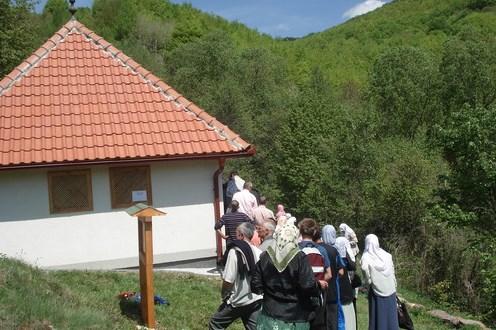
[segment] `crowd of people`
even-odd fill
[[[242,180],[234,171],[227,182],[225,200],[230,202],[224,214],[214,228],[226,241],[226,249],[223,261],[222,303],[209,321],[209,329],[225,329],[237,319],[241,319],[246,329],[270,330],[299,329],[316,329],[357,330],[356,300],[359,286],[368,290],[369,315],[369,330],[399,330],[396,303],[396,281],[391,254],[380,248],[378,236],[372,234],[366,235],[364,249],[359,261],[359,246],[357,236],[351,227],[344,223],[339,225],[338,232],[331,223],[322,227],[312,218],[304,218],[299,222],[279,204],[275,213],[267,207],[267,198],[252,193],[253,184]]]

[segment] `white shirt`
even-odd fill
[[[247,215],[252,219],[253,219],[253,209],[258,206],[258,204],[256,198],[249,190],[245,189],[243,189],[243,190],[234,194],[232,199],[237,201],[239,203],[239,207],[238,211],[241,212],[245,213]]]
[[[365,252],[361,260],[362,265],[362,269],[364,273],[366,282],[373,290],[376,295],[384,297],[387,297],[391,295],[396,292],[396,280],[391,255],[388,253],[383,253],[383,259],[385,259],[385,262],[389,271],[385,273],[376,269],[374,265],[374,259],[370,256],[368,252]]]
[[[224,281],[231,283],[233,283],[232,294],[226,302],[234,307],[245,306],[263,298],[263,296],[255,294],[251,292],[250,282],[251,280],[250,276],[245,276],[242,281],[240,275],[238,272],[238,263],[237,259],[236,248],[232,248],[229,252],[223,276]],[[253,254],[255,263],[257,263],[262,252],[260,249],[250,244]]]

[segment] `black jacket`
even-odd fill
[[[356,267],[355,262],[352,261],[347,253],[347,258],[343,258],[347,264],[344,270],[344,275],[339,277],[340,289],[340,298],[342,304],[348,304],[353,302],[354,296],[354,290],[351,285],[351,282],[349,278],[349,271],[355,271]]]
[[[264,313],[273,318],[287,322],[307,322],[315,308],[311,298],[315,298],[319,296],[319,289],[314,277],[311,267],[304,253],[300,251],[291,261],[283,272],[280,274],[273,264],[267,252],[262,253],[259,261],[256,265],[255,272],[251,281],[251,288],[253,293],[264,295],[263,304],[263,309]]]
[[[337,264],[337,259],[338,253],[335,247],[329,245],[324,243],[319,243],[319,245],[323,246],[326,250],[329,256],[330,262],[330,266],[332,274],[332,278],[328,281],[329,285],[326,291],[327,293],[326,302],[330,304],[336,304],[337,302],[336,282],[338,274],[339,269],[344,268]]]

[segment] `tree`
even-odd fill
[[[422,127],[429,126],[438,120],[438,114],[436,110],[437,80],[436,68],[433,61],[428,54],[419,49],[410,47],[396,47],[386,51],[374,62],[370,75],[369,99],[374,106],[377,112],[381,114],[384,128],[383,134],[387,136],[403,136],[412,139]]]
[[[33,2],[29,0],[18,0],[14,1],[8,0],[0,0],[0,78],[7,74],[24,59],[32,51],[36,27],[32,23],[32,18]]]
[[[70,19],[69,7],[67,1],[63,0],[48,0],[43,9],[42,16],[43,21],[47,26],[44,27],[44,31],[47,33],[47,37],[51,36],[56,31],[64,24]]]
[[[452,175],[447,179],[449,183],[449,192],[444,193],[444,199],[449,204],[457,204],[464,212],[472,212],[477,215],[477,219],[472,219],[475,223],[460,223],[464,225],[469,225],[489,231],[496,230],[496,190],[496,106],[486,108],[479,106],[474,108],[467,105],[462,110],[452,114],[444,128],[440,129],[440,136],[446,156],[450,163],[452,170]]]
[[[496,59],[494,55],[496,52],[496,40],[488,38],[486,39],[479,34],[468,29],[462,33],[456,38],[450,40],[445,44],[440,69],[442,83],[441,94],[441,98],[444,106],[445,112],[457,111],[466,104],[472,107],[481,106],[486,107],[492,104],[496,101]]]

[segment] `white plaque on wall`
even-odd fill
[[[138,191],[132,191],[132,202],[140,202],[147,201],[147,191],[145,190],[140,190]]]

